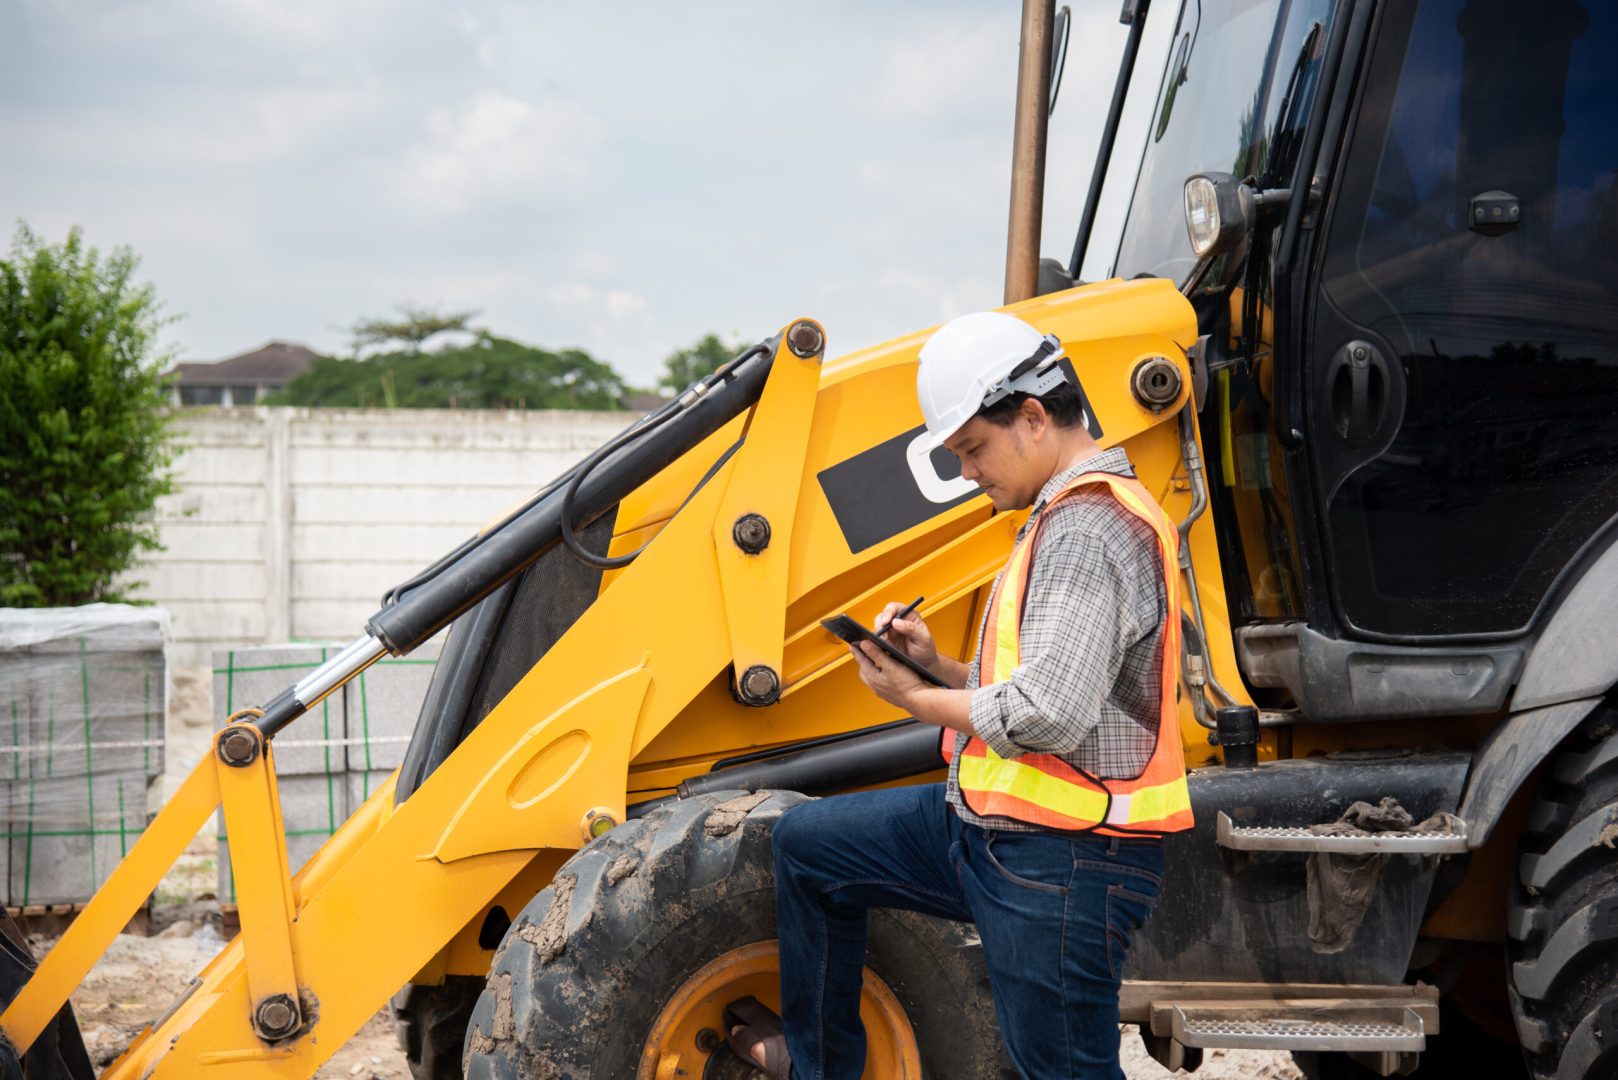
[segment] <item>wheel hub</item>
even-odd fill
[[[756,1066],[737,1057],[724,1043],[714,1046],[714,1032],[725,1035],[721,1014],[728,1003],[749,994],[778,1012],[780,971],[776,942],[772,940],[746,945],[726,952],[687,979],[669,997],[646,1039],[635,1080],[663,1080],[700,1075],[705,1080],[746,1080],[758,1074]],[[921,1080],[920,1052],[911,1025],[900,1002],[879,975],[866,968],[860,1002],[860,1016],[867,1033],[867,1061],[862,1080]]]

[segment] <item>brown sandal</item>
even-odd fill
[[[789,1080],[790,1064],[783,1027],[779,1017],[755,998],[749,996],[730,1003],[724,1010],[723,1017],[728,1043],[733,1053],[746,1062],[753,1064],[773,1080]],[[764,1062],[760,1067],[752,1052],[758,1045],[764,1048]]]

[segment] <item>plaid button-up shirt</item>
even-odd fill
[[[1014,758],[1030,752],[1048,753],[1099,778],[1134,778],[1144,770],[1155,743],[1160,714],[1160,685],[1166,601],[1161,557],[1154,531],[1103,489],[1077,492],[1045,511],[1048,501],[1081,472],[1106,472],[1133,478],[1133,469],[1123,449],[1113,447],[1057,475],[1042,488],[1019,541],[1044,513],[1021,624],[1021,665],[996,684],[979,686],[979,657],[969,664],[970,720],[979,737],[1001,758]],[[1042,831],[1038,826],[976,816],[963,804],[957,770],[967,736],[958,733],[946,791],[949,802],[964,821],[1000,831]]]

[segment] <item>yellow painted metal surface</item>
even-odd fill
[[[656,538],[633,564],[605,575],[600,597],[408,800],[394,808],[392,783],[384,785],[290,882],[294,918],[286,927],[298,985],[316,1017],[304,1033],[279,1045],[264,1045],[250,1026],[249,942],[239,936],[205,969],[195,990],[107,1070],[108,1077],[308,1077],[410,978],[486,971],[490,954],[476,942],[484,917],[497,904],[513,917],[580,842],[579,824],[590,811],[654,797],[724,756],[892,720],[896,712],[862,689],[845,647],[820,628],[818,619],[844,610],[869,621],[884,602],[926,595],[923,612],[943,649],[968,657],[984,591],[1008,554],[1021,514],[994,515],[984,497],[969,499],[857,553],[847,543],[818,477],[823,471],[920,424],[913,379],[924,332],[817,367],[782,351],[754,412],[712,436],[620,504],[615,554]],[[1012,310],[1064,340],[1105,430],[1104,445],[1126,445],[1144,483],[1176,519],[1190,508],[1172,407],[1158,414],[1137,404],[1128,386],[1136,362],[1166,356],[1189,382],[1184,353],[1197,333],[1191,307],[1167,281],[1111,281],[1025,302]],[[156,880],[185,843],[164,839],[191,818],[190,839],[218,796],[212,766],[201,768],[104,889],[127,899],[130,881]],[[1206,515],[1191,532],[1216,670],[1237,690],[1211,521]],[[64,937],[34,980],[72,988],[115,930]],[[732,665],[753,660],[780,665],[783,699],[768,708],[744,708],[729,692]],[[745,563],[727,543],[736,514],[765,511],[774,533],[769,549]],[[33,982],[0,1022],[23,1045],[39,1028]],[[1208,758],[1205,734],[1182,703],[1182,727],[1191,763]],[[676,514],[696,482],[746,428],[746,442]]]
[[[0,1027],[14,1046],[27,1049],[156,887],[219,803],[215,759],[211,754],[198,764],[98,891],[91,904],[77,917],[41,962],[33,977],[0,1016]]]
[[[291,925],[295,913],[278,788],[273,765],[273,751],[262,739],[256,727],[250,724],[230,724],[215,736],[217,782],[227,831],[231,839],[232,867],[245,952],[249,997],[255,1010],[272,997],[284,997],[289,1003],[298,1001],[298,979],[292,950]],[[226,735],[251,738],[257,746],[252,762],[238,768],[220,763],[217,748]]]
[[[747,449],[726,478],[724,493],[713,521],[712,536],[732,655],[732,670],[738,676],[760,666],[779,676],[782,666],[784,627],[789,585],[788,575],[796,515],[801,499],[808,431],[815,409],[816,393],[820,380],[821,355],[800,358],[784,345],[777,352],[772,373],[746,426]],[[748,554],[734,540],[735,525],[745,515],[762,516],[771,534],[764,550]],[[815,324],[823,342],[825,332]]]

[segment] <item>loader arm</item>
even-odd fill
[[[661,522],[654,541],[629,565],[608,575],[595,602],[408,798],[396,806],[390,780],[289,881],[279,834],[238,884],[244,929],[105,1074],[110,1077],[309,1076],[405,983],[430,965],[526,867],[554,865],[602,825],[625,821],[632,769],[672,779],[701,769],[688,748],[703,745],[775,746],[795,738],[808,716],[832,730],[897,716],[860,687],[846,648],[819,628],[818,619],[845,610],[869,620],[887,599],[925,594],[927,617],[967,627],[1008,550],[1022,515],[994,515],[986,500],[903,454],[920,421],[912,390],[919,334],[822,366],[822,348],[805,349],[801,321],[782,332],[756,405],[685,449],[694,455],[742,439],[742,445],[688,501],[660,475],[618,493],[620,545],[640,543],[651,522]],[[1133,397],[1129,376],[1143,358],[1167,357],[1189,381],[1184,352],[1195,338],[1194,313],[1169,282],[1114,282],[1018,304],[1017,313],[1067,342],[1110,446],[1127,443],[1143,479],[1172,515],[1183,517],[1191,501],[1173,418],[1188,394],[1156,412]],[[2,1016],[0,1028],[25,1049],[222,797],[232,832],[263,837],[279,822],[269,737],[261,717],[238,717]],[[265,1002],[295,993],[296,1030],[280,1038],[265,1037]],[[226,760],[232,729],[270,748],[244,767]],[[749,513],[768,520],[768,543],[748,552],[758,534],[735,527]],[[1183,710],[1187,743],[1207,747],[1187,705]],[[1193,544],[1213,545],[1205,521],[1193,531]],[[861,483],[865,498],[888,505],[860,510]]]

